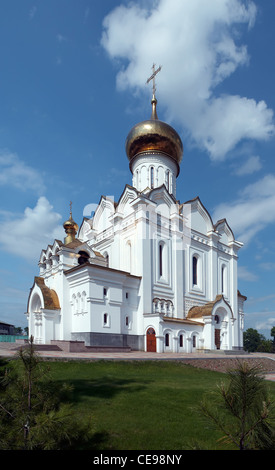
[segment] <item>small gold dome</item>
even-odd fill
[[[77,223],[73,220],[72,216],[72,212],[71,207],[72,203],[70,203],[70,218],[63,223],[63,229],[64,227],[67,236],[66,236],[64,240],[65,244],[66,245],[75,240],[75,237],[79,228]]]
[[[70,216],[68,220],[63,223],[63,226],[65,230],[68,229],[75,229],[73,230],[78,231],[78,227],[79,228],[77,223],[73,220],[72,215],[71,213]]]
[[[125,146],[127,155],[130,162],[130,170],[131,168],[131,163],[136,156],[142,153],[161,153],[166,155],[173,159],[178,164],[178,169],[183,155],[183,147],[182,142],[177,132],[168,124],[157,119],[156,106],[157,100],[153,95],[152,104],[152,114],[151,119],[138,123],[132,128],[127,137]]]

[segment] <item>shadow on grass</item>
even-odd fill
[[[72,388],[71,402],[78,403],[85,401],[89,397],[93,398],[110,399],[114,398],[118,394],[123,392],[132,393],[139,392],[146,389],[148,384],[150,384],[151,380],[143,380],[141,384],[139,380],[135,381],[134,379],[116,379],[104,376],[97,379],[73,379],[68,382]],[[61,384],[65,381],[60,381]]]

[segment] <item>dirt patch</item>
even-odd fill
[[[275,373],[275,361],[271,359],[265,358],[246,358],[242,359],[236,358],[208,358],[202,359],[184,360],[183,362],[192,366],[225,373],[229,371],[228,370],[236,368],[240,362],[246,362],[252,366],[259,367],[263,374]]]

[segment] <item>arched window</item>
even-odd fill
[[[83,251],[79,251],[78,256],[79,254],[78,260],[78,264],[81,265],[87,263],[89,259],[89,254],[87,252]]]
[[[136,173],[136,188],[139,189],[139,171],[137,168]]]
[[[198,258],[195,256],[193,256],[192,261],[192,273],[193,285],[198,285]]]
[[[168,347],[169,347],[169,339],[170,341],[169,333],[166,333],[165,336],[165,346]]]
[[[37,313],[41,312],[41,300],[38,294],[35,294],[32,299],[31,306],[31,311],[35,313]]]
[[[221,293],[225,295],[226,297],[227,293],[227,267],[224,265],[222,265],[221,272]]]
[[[80,292],[77,293],[76,302],[76,312],[79,313],[81,312],[81,296]]]
[[[131,242],[128,240],[126,244],[126,271],[131,272],[131,268],[132,268],[131,264],[132,252]]]
[[[84,312],[86,311],[86,292],[84,291],[82,292],[81,301],[81,311]]]

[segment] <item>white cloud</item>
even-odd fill
[[[271,271],[275,270],[275,262],[264,262],[266,263],[262,263],[259,265],[261,269],[263,269],[265,271]]]
[[[61,34],[57,34],[57,41],[60,43],[66,42],[67,40],[67,38]]]
[[[88,7],[86,7],[84,14],[84,21],[85,23],[88,18],[90,14],[90,8]]]
[[[244,163],[239,165],[236,169],[234,173],[238,176],[242,176],[250,174],[252,174],[255,172],[259,171],[262,167],[261,161],[259,156],[250,156]]]
[[[247,281],[252,282],[257,281],[258,277],[253,273],[248,270],[247,268],[243,266],[239,266],[238,269],[238,278],[244,281]]]
[[[217,206],[213,215],[214,220],[218,220],[222,218],[226,215],[226,218],[233,231],[242,242],[248,243],[257,233],[265,228],[270,224],[275,224],[275,175],[269,174],[256,182],[245,187],[236,200],[230,203],[224,203]]]
[[[36,170],[29,166],[23,161],[15,154],[7,151],[6,152],[2,151],[0,154],[0,186],[8,186],[25,191],[26,190],[30,190],[34,191],[39,194],[43,193],[45,189],[43,179],[40,173]]]
[[[265,315],[270,315],[272,316],[256,323],[255,328],[258,330],[271,330],[275,324],[275,313],[274,311],[272,312],[265,312]],[[259,312],[259,316],[261,316],[263,312]]]
[[[64,229],[60,223],[61,215],[53,211],[53,208],[45,197],[40,197],[37,202],[34,208],[26,208],[23,215],[14,217],[1,224],[0,243],[2,249],[32,262],[38,259],[42,248],[45,248],[57,238],[64,237]]]
[[[275,294],[269,294],[269,295],[258,297],[251,297],[251,296],[246,300],[247,305],[251,305],[259,303],[259,304],[263,305],[266,301],[275,300]]]
[[[29,10],[29,19],[32,20],[36,14],[37,10],[37,8],[38,7],[34,6]]]
[[[157,79],[157,97],[167,109],[166,119],[170,121],[177,120],[189,134],[195,143],[208,151],[211,158],[217,160],[221,159],[243,139],[253,139],[266,140],[274,133],[273,113],[262,100],[257,103],[254,99],[238,96],[215,95],[217,85],[232,74],[238,67],[250,64],[246,45],[240,43],[240,27],[252,28],[256,17],[256,5],[251,1],[245,2],[241,0],[212,0],[208,3],[204,0],[159,0],[142,2],[143,7],[136,3],[117,7],[104,19],[102,39],[102,44],[112,59],[118,60],[119,70],[117,76],[117,85],[119,89],[145,89],[146,78],[150,75],[150,70],[153,61],[164,66]]]

